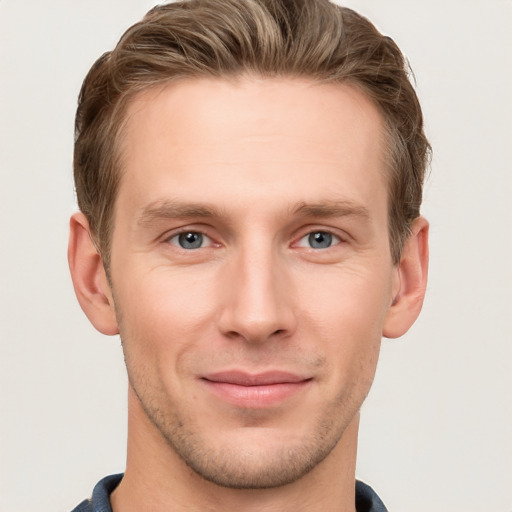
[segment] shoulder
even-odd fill
[[[110,495],[120,482],[124,474],[117,474],[115,475],[111,475],[104,478],[97,483],[93,490],[92,497],[83,501],[76,507],[71,512],[112,512],[110,504]]]
[[[363,482],[359,481],[356,481],[356,508],[357,512],[388,512],[383,502],[371,487]]]
[[[76,507],[71,511],[74,512],[92,512],[93,510],[92,505],[92,501],[91,499],[87,499],[82,502]]]

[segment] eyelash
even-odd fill
[[[187,251],[191,251],[203,248],[211,247],[215,245],[211,237],[199,230],[185,229],[166,238],[166,242],[180,249]],[[292,246],[321,251],[328,249],[343,242],[341,237],[327,230],[319,229],[309,231],[295,242]],[[199,236],[199,245],[196,240],[188,240],[192,247],[183,247],[184,240],[179,238],[190,235]],[[327,247],[313,247],[314,243],[322,244],[327,243]],[[206,238],[208,245],[202,245]],[[306,244],[301,243],[305,240]],[[196,241],[196,246],[194,246]]]
[[[201,243],[205,238],[210,242],[206,247],[209,247],[214,245],[212,239],[202,231],[195,230],[189,229],[191,230],[184,230],[180,232],[174,234],[169,237],[164,241],[183,250],[189,251],[190,250],[194,250],[205,247],[201,244],[199,247],[191,247],[187,248],[182,246],[179,241],[180,237],[191,235],[199,235],[201,238]],[[173,243],[173,240],[176,240],[176,243]]]
[[[297,246],[311,249],[316,250],[325,250],[337,245],[342,242],[342,239],[337,235],[327,230],[318,229],[310,231],[299,239]],[[329,243],[328,247],[311,247],[314,242],[321,244],[326,238]],[[301,245],[301,242],[307,239],[309,245]],[[318,237],[315,235],[321,235]]]

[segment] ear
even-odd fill
[[[383,335],[388,338],[396,338],[406,333],[416,320],[421,310],[426,289],[428,270],[429,251],[428,246],[428,222],[422,217],[417,217],[411,227],[411,234],[404,245],[400,261],[396,268],[396,283],[392,303],[389,308],[384,322]]]
[[[115,313],[114,302],[101,257],[92,240],[88,221],[80,211],[72,216],[70,222],[70,233],[68,249],[68,260],[75,292],[82,309],[95,328],[103,334],[112,335],[118,334],[118,327]]]

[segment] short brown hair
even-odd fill
[[[92,67],[85,79],[80,93],[75,128],[74,174],[78,205],[89,221],[92,233],[108,270],[114,205],[120,177],[121,158],[119,140],[127,104],[140,91],[185,77],[225,77],[251,73],[266,77],[301,77],[319,81],[349,83],[365,93],[380,111],[386,127],[389,174],[389,235],[392,258],[395,263],[399,261],[402,246],[409,234],[412,221],[419,215],[424,177],[430,154],[430,146],[424,134],[422,112],[415,92],[409,80],[409,68],[395,41],[383,35],[365,18],[351,10],[334,4],[327,0],[186,0],[155,7],[140,21],[126,31],[113,51],[103,54]]]

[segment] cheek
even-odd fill
[[[388,308],[391,291],[391,272],[386,268],[378,268],[378,264],[358,265],[351,265],[347,264],[306,273],[296,276],[295,280],[298,285],[296,291],[301,311],[301,316],[310,317],[312,322],[315,318],[326,329],[330,329],[346,334],[358,332],[380,337],[383,322]]]
[[[204,329],[211,329],[214,316],[213,306],[215,302],[210,291],[204,285],[210,281],[202,276],[174,272],[170,269],[162,268],[148,272],[133,270],[128,275],[132,277],[119,283],[114,282],[115,297],[122,337],[125,345],[129,343],[129,350],[137,353],[137,357],[146,361],[153,359],[156,365],[172,366],[177,369],[180,358],[184,353],[193,349],[200,339],[204,338]]]
[[[382,278],[387,273],[371,272],[367,270],[343,268],[336,272],[317,273],[311,280],[304,281],[297,291],[301,306],[299,314],[302,330],[302,339],[316,339],[319,349],[323,351],[334,375],[345,382],[363,380],[371,381],[377,362],[390,289],[390,279]]]

